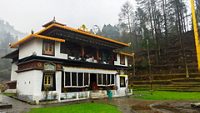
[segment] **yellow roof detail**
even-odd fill
[[[45,36],[36,34],[32,34],[30,35],[29,35],[24,38],[20,40],[15,43],[11,44],[10,48],[11,46],[11,48],[15,48],[19,45],[33,38],[37,38],[42,39],[51,40],[59,42],[65,42],[65,40],[63,39],[61,39],[53,37]]]

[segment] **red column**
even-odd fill
[[[97,47],[96,55],[98,61],[99,59],[99,49]]]

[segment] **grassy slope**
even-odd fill
[[[109,105],[105,104],[95,103],[84,103],[80,104],[77,104],[69,105],[54,107],[39,108],[35,108],[31,109],[32,110],[28,113],[121,113],[116,106]]]
[[[200,100],[200,92],[180,92],[164,91],[154,91],[151,96],[151,93],[148,91],[135,91],[134,94],[135,95],[134,98],[149,100]]]

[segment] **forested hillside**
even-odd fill
[[[133,51],[134,50],[135,52],[140,51],[146,49],[146,43],[148,39],[150,45],[150,49],[156,50],[157,57],[159,57],[160,49],[169,47],[168,46],[170,37],[177,37],[181,42],[181,35],[187,32],[192,30],[191,11],[190,12],[189,1],[187,0],[136,0],[137,2],[137,7],[133,7],[133,5],[127,1],[123,4],[121,8],[121,12],[119,12],[119,23],[115,25],[104,25],[102,29],[100,29],[97,25],[95,26],[93,31],[97,31],[94,33],[104,36],[119,40],[126,42],[131,42],[134,49],[129,49],[129,51]],[[200,0],[196,0],[196,8],[198,20],[200,20],[200,13],[199,6]]]
[[[190,5],[190,1],[186,0],[136,0],[137,4],[137,7],[132,7],[136,5],[133,5],[128,1],[123,4],[119,13],[119,19],[118,24],[114,25],[104,25],[102,29],[95,25],[94,29],[95,33],[104,36],[108,37],[128,43],[131,43],[131,47],[124,50],[130,52],[135,52],[135,61],[134,66],[130,69],[129,74],[134,76],[129,76],[131,82],[139,79],[144,80],[149,79],[149,74],[161,74],[165,75],[172,74],[172,76],[175,74],[181,74],[185,77],[197,72],[196,52],[195,49],[194,38]],[[200,29],[200,0],[195,0],[196,8],[197,21]]]
[[[2,57],[14,49],[11,50],[9,47],[9,43],[11,43],[15,41],[19,38],[21,38],[26,35],[25,34],[18,31],[14,29],[14,27],[9,24],[10,23],[3,21],[5,20],[0,20],[0,77],[0,82],[4,80],[9,80],[10,76],[11,62],[11,60],[7,59],[2,59],[1,57]]]

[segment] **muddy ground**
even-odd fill
[[[198,101],[172,101],[166,100],[168,101],[163,101],[155,100],[157,101],[147,100],[135,99],[131,97],[128,98],[126,97],[122,98],[116,98],[111,101],[105,100],[101,100],[99,101],[103,101],[107,103],[113,104],[118,106],[120,110],[124,113],[200,113],[200,108],[192,108],[190,104]]]
[[[132,97],[124,97],[122,98],[115,98],[110,101],[107,99],[90,100],[82,101],[83,102],[101,102],[110,104],[118,106],[122,113],[200,113],[200,109],[191,107],[191,103],[197,102],[199,101],[155,101],[147,100],[135,99]],[[13,105],[13,108],[11,109],[0,109],[0,113],[19,113],[23,112],[23,113],[28,111],[32,108],[48,107],[53,106],[57,106],[76,103],[80,103],[82,102],[64,103],[53,104],[43,105],[30,105],[28,104],[14,99],[3,95],[2,98],[3,98],[2,101]]]

